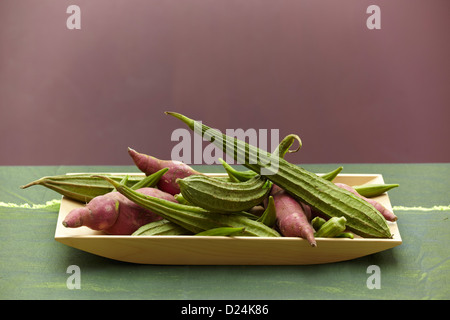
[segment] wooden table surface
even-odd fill
[[[397,216],[403,243],[395,248],[353,260],[329,264],[306,266],[245,266],[138,265],[106,259],[59,243],[54,240],[58,206],[43,207],[48,201],[61,199],[60,194],[40,186],[36,186],[22,190],[20,186],[44,176],[63,174],[70,172],[138,172],[135,167],[127,166],[8,166],[0,167],[0,299],[170,299],[174,300],[195,299],[273,299],[277,300],[308,299],[450,299],[450,234],[449,230],[450,200],[450,163],[432,164],[310,164],[301,166],[316,173],[329,171],[341,165],[345,168],[341,173],[371,173],[382,174],[386,183],[399,183],[400,187],[389,192],[391,203]],[[74,270],[70,265],[78,267],[80,288],[70,288],[70,278]],[[205,172],[224,172],[221,166],[196,166],[197,170]],[[377,271],[379,288],[371,288],[373,283],[374,267]]]

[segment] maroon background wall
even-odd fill
[[[280,135],[298,133],[304,142],[303,149],[288,159],[295,162],[314,163],[375,162],[448,162],[450,158],[448,142],[450,135],[450,43],[448,33],[450,29],[450,1],[446,0],[319,0],[216,0],[71,0],[0,0],[0,165],[131,165],[126,147],[167,159],[175,142],[170,141],[171,132],[182,125],[176,120],[162,113],[166,110],[178,111],[221,129],[231,128],[280,129]],[[70,30],[66,28],[67,6],[75,4],[81,8],[81,30]],[[381,30],[368,30],[366,7],[376,3],[381,9]]]

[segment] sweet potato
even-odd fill
[[[118,192],[111,192],[104,195],[96,197],[83,207],[74,209],[66,216],[63,222],[64,227],[75,228],[85,226],[95,230],[103,231],[108,234],[117,235],[130,235],[140,227],[151,222],[157,221],[163,218],[152,211],[143,208],[134,203]],[[175,202],[176,202],[173,196],[155,188],[142,188],[135,191],[147,195],[152,196]]]
[[[350,186],[346,184],[340,183],[334,183],[339,187],[351,192],[352,193],[358,197],[362,199],[363,199],[369,203],[377,210],[381,213],[386,220],[393,222],[397,220],[397,216],[392,212],[386,208],[381,204],[375,200],[373,199],[367,198],[359,194],[355,189]]]
[[[163,160],[138,152],[131,148],[128,148],[128,152],[138,169],[147,175],[153,174],[155,172],[164,168],[168,168],[169,169],[162,177],[158,183],[157,187],[161,190],[170,194],[173,195],[180,193],[180,188],[176,181],[179,177],[181,179],[194,174],[201,174],[188,165],[180,161],[168,160]]]
[[[309,217],[307,215],[311,211],[305,211],[302,205],[298,202],[285,191],[276,185],[272,185],[271,195],[273,198],[275,206],[278,227],[282,235],[286,237],[300,237],[307,240],[313,248],[317,245],[314,236],[314,230],[309,221]]]

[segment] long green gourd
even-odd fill
[[[82,202],[88,202],[97,196],[105,194],[112,191],[113,187],[104,180],[97,178],[92,178],[90,174],[73,174],[69,175],[64,175],[46,176],[20,187],[23,189],[36,185],[41,185],[69,198]],[[133,176],[128,179],[127,185],[132,185],[143,178],[137,176],[138,180]],[[123,179],[124,175],[111,175],[110,177],[118,182]]]
[[[233,214],[244,216],[252,220],[258,220],[259,222],[259,216],[258,216],[246,211],[235,211],[237,212],[233,212]],[[191,203],[185,199],[181,193],[179,194],[174,195],[175,201],[176,199],[178,203],[186,205],[194,206],[195,205]]]
[[[206,230],[225,227],[240,228],[245,228],[241,236],[272,237],[278,237],[282,236],[278,232],[262,223],[250,219],[239,213],[235,214],[224,214],[215,212],[211,212],[200,207],[181,204],[154,197],[144,195],[106,176],[99,176],[114,186],[118,192],[122,194],[130,200],[141,206],[150,210],[164,218],[186,229],[195,234],[199,233]]]
[[[181,114],[173,112],[165,112],[185,123],[189,128],[198,134],[202,134],[204,139],[209,140],[226,153],[234,157],[236,161],[240,162],[246,167],[264,176],[288,192],[299,201],[303,201],[330,218],[335,217],[345,217],[348,229],[363,237],[370,238],[392,238],[389,227],[385,219],[373,206],[343,189],[311,172],[280,158],[236,138],[225,135],[220,132]]]
[[[220,212],[229,213],[249,210],[253,207],[261,203],[268,195],[271,189],[272,182],[258,175],[244,182],[231,182],[221,179],[217,179],[213,177],[204,175],[192,175],[182,179],[177,179],[182,197],[192,204],[214,212]]]
[[[86,203],[96,197],[113,191],[113,187],[103,179],[93,176],[95,173],[85,173],[81,174],[70,174],[64,175],[46,176],[20,187],[23,189],[36,185],[40,185],[52,190],[71,199]],[[121,181],[127,177],[126,181],[126,185],[135,188],[135,189],[145,187],[154,187],[165,172],[167,172],[169,168],[164,168],[149,176],[118,174],[103,174],[116,181]]]

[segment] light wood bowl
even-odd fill
[[[120,236],[108,235],[83,227],[72,229],[63,227],[62,222],[67,214],[73,209],[85,205],[79,202],[63,197],[59,213],[55,235],[55,240],[71,247],[104,257],[120,261],[143,264],[184,265],[296,265],[319,264],[349,260],[386,250],[399,245],[403,242],[396,222],[388,222],[393,238],[389,239],[365,239],[358,236],[353,239],[343,238],[317,238],[317,247],[312,248],[306,240],[292,237],[271,238],[247,237],[179,236]],[[385,183],[381,174],[340,174],[334,181],[354,186],[369,183]],[[387,192],[375,199],[392,211],[392,207]],[[221,176],[221,174],[210,174],[216,176]]]

